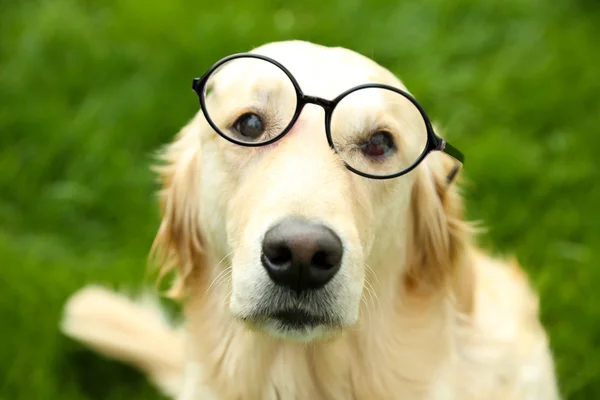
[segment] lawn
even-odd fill
[[[69,294],[87,282],[99,282],[116,287],[138,288],[152,281],[146,270],[146,256],[158,224],[154,177],[147,168],[157,148],[168,141],[199,107],[190,82],[220,57],[271,41],[296,38],[353,49],[371,57],[399,75],[452,141],[468,155],[465,170],[469,218],[483,221],[489,230],[480,240],[483,247],[500,254],[515,254],[527,270],[541,297],[542,320],[549,330],[564,399],[600,399],[600,188],[599,182],[600,116],[600,4],[590,0],[436,0],[404,1],[364,0],[287,2],[271,0],[217,2],[105,0],[17,0],[0,2],[0,379],[0,399],[158,399],[143,377],[128,368],[99,358],[59,335],[57,328],[62,304]]]

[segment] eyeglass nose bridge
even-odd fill
[[[300,100],[303,106],[307,104],[314,104],[319,106],[323,108],[326,112],[330,112],[332,111],[334,107],[334,103],[333,101],[314,96],[304,95],[302,95]]]

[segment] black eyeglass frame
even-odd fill
[[[347,96],[361,89],[374,88],[388,90],[398,93],[407,99],[417,108],[425,123],[427,132],[427,142],[423,151],[413,164],[398,172],[386,175],[372,175],[356,169],[344,161],[347,168],[354,173],[367,178],[381,180],[395,178],[406,174],[418,166],[431,151],[441,151],[451,156],[463,165],[464,161],[463,153],[435,133],[429,118],[423,108],[412,95],[398,88],[384,84],[370,83],[358,85],[345,91],[332,100],[325,99],[304,94],[294,76],[279,62],[267,56],[251,53],[238,53],[225,57],[217,62],[201,77],[193,79],[192,88],[198,96],[203,114],[211,127],[222,137],[228,141],[241,146],[250,147],[260,147],[276,142],[285,136],[291,129],[299,117],[306,104],[314,104],[322,107],[325,112],[325,127],[327,140],[330,147],[337,153],[337,150],[333,142],[331,132],[331,119],[336,106]],[[224,64],[237,58],[253,58],[262,60],[270,63],[282,70],[292,83],[296,91],[296,110],[291,120],[281,133],[265,141],[259,142],[244,142],[225,134],[212,120],[206,106],[206,86],[209,78],[213,72]],[[448,182],[452,181],[459,169],[455,167],[448,177]]]

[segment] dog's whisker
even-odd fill
[[[373,284],[368,280],[365,280],[365,287],[369,292],[371,294],[378,300],[379,300],[378,296],[374,287],[373,288]]]
[[[232,292],[233,291],[231,288],[225,296],[226,302],[227,306],[231,305],[230,304]]]
[[[212,281],[208,288],[206,289],[206,293],[208,294],[217,287],[223,283],[228,280],[228,279],[231,275],[232,270],[230,264],[229,266],[222,270]]]
[[[367,319],[370,320],[371,318],[371,313],[368,301],[366,297],[364,297],[359,301],[365,306],[361,308],[364,309],[367,315]]]
[[[218,286],[222,280],[227,278],[230,273],[230,269],[225,269],[219,273],[212,281],[208,288],[207,288],[206,292],[209,293],[213,287]]]
[[[227,266],[213,279],[206,291],[208,295],[212,289],[218,287],[222,282],[228,278],[231,273],[231,262],[229,262]],[[232,251],[226,255],[220,260],[215,268],[217,271],[221,264],[232,255],[235,251]]]
[[[231,279],[232,271],[232,266],[230,265],[228,265],[225,270],[227,271],[226,273],[221,275],[221,277],[217,283],[216,282],[216,286],[222,285],[223,284]]]
[[[226,255],[217,263],[216,268],[217,269],[218,269],[223,261],[227,259],[232,255],[233,255],[234,251],[232,251]]]
[[[364,294],[361,299],[361,303],[362,301],[367,309],[371,307],[368,306],[372,304],[372,295],[370,290],[365,284],[364,290]]]
[[[380,299],[377,293],[372,284],[369,280],[365,280],[365,289],[370,301],[371,301],[372,307],[376,309],[380,304]]]
[[[372,320],[372,313],[371,309],[372,309],[371,305],[373,304],[371,298],[372,300],[372,295],[371,291],[367,289],[366,294],[367,295],[362,298],[361,299],[361,303],[364,304],[364,308],[366,311],[368,320]]]
[[[377,284],[380,285],[381,283],[377,275],[372,267],[367,263],[364,264],[369,277],[370,276],[371,276],[375,278]]]
[[[381,301],[377,292],[372,283],[369,279],[365,279],[365,289],[369,297],[370,302],[372,306],[375,310],[380,307],[381,303]],[[372,275],[375,276],[377,275]]]

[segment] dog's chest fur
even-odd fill
[[[188,359],[202,366],[185,377],[185,390],[193,394],[180,399],[234,400],[251,399],[263,400],[294,399],[334,400],[339,399],[371,400],[376,399],[412,400],[532,400],[557,398],[547,343],[541,328],[530,315],[528,294],[501,280],[513,279],[499,269],[502,273],[486,274],[494,285],[482,283],[488,289],[477,292],[475,310],[468,324],[462,324],[445,302],[425,308],[409,307],[416,311],[412,316],[381,299],[377,306],[387,308],[385,313],[364,312],[361,324],[332,342],[307,344],[282,342],[248,330],[232,320],[227,311],[227,304],[216,295],[205,298],[192,297],[186,308],[186,316],[189,348]],[[490,290],[498,285],[506,290]],[[208,390],[212,396],[202,395]]]
[[[224,305],[213,304],[216,309],[205,303],[201,307],[190,305],[193,315],[188,315],[188,329],[195,358],[203,364],[203,374],[194,383],[198,388],[209,387],[216,400],[243,399],[315,399],[409,399],[413,400],[430,399],[432,380],[443,361],[450,358],[444,323],[402,328],[402,324],[381,323],[371,320],[329,343],[284,343],[247,330],[228,319],[226,311],[217,310]]]
[[[216,346],[227,350],[222,359],[207,368],[207,378],[199,385],[210,387],[217,400],[236,399],[263,399],[267,400],[290,399],[384,399],[388,398],[401,399],[427,399],[430,388],[430,382],[404,374],[411,370],[413,375],[417,375],[419,366],[412,365],[405,360],[394,360],[394,354],[381,348],[378,358],[373,353],[366,359],[362,358],[361,353],[350,341],[341,341],[328,345],[319,345],[285,344],[273,349],[266,349],[263,343],[254,342],[252,346],[248,346],[247,342],[255,339],[239,337],[231,339],[229,345]],[[247,344],[238,346],[235,340],[239,340]],[[204,352],[204,357],[210,355]]]

